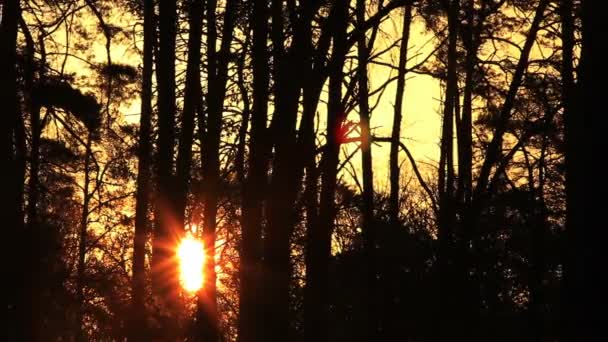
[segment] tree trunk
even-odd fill
[[[460,218],[459,231],[459,243],[455,246],[457,250],[456,256],[457,260],[459,282],[463,286],[462,305],[464,305],[465,314],[469,319],[469,325],[466,329],[470,332],[471,336],[475,336],[480,330],[474,328],[477,323],[480,305],[480,271],[474,271],[478,262],[475,250],[478,242],[475,227],[471,222],[472,180],[472,101],[475,76],[475,65],[477,57],[478,43],[475,38],[475,33],[481,23],[475,23],[475,10],[474,1],[467,0],[465,10],[466,15],[465,20],[466,24],[462,24],[460,33],[465,51],[464,69],[465,75],[463,95],[463,103],[460,120],[457,120],[458,179],[454,204],[457,204]]]
[[[267,43],[268,35],[268,9],[266,0],[254,0],[251,22],[253,33],[253,49],[252,58],[253,80],[253,105],[251,117],[251,131],[248,167],[248,175],[243,188],[241,265],[240,276],[241,281],[239,327],[239,341],[246,342],[261,341],[259,329],[259,311],[262,303],[258,297],[260,290],[262,251],[262,227],[264,193],[266,189],[268,166],[269,150],[266,136],[267,132],[268,99],[269,91],[269,72]]]
[[[403,101],[405,90],[406,67],[408,56],[408,47],[412,17],[412,6],[409,2],[404,8],[404,12],[401,43],[399,57],[396,94],[395,96],[394,115],[391,136],[391,140],[389,160],[390,182],[389,213],[392,225],[397,225],[399,218],[399,183],[400,179],[399,156],[399,143],[401,135],[401,128],[403,108]]]
[[[86,266],[85,261],[87,249],[87,235],[88,229],[89,207],[91,196],[89,191],[90,179],[90,175],[89,171],[92,155],[91,145],[93,133],[89,132],[86,140],[84,166],[83,201],[80,225],[77,272],[77,303],[78,307],[77,316],[75,321],[76,337],[76,341],[87,341],[84,329],[85,299],[84,291],[85,275],[85,270]]]
[[[339,157],[339,152],[342,135],[341,128],[345,116],[341,92],[343,77],[343,69],[346,52],[346,38],[348,1],[342,0],[335,3],[336,9],[336,17],[333,29],[333,50],[329,70],[329,88],[327,118],[327,141],[321,166],[321,188],[318,224],[312,226],[309,239],[310,267],[307,271],[307,280],[306,285],[312,312],[316,312],[314,324],[307,324],[307,336],[307,340],[314,341],[328,341],[328,322],[329,260],[331,253],[331,238],[335,217],[335,195]]]
[[[22,115],[19,105],[19,99],[17,89],[16,51],[17,46],[18,20],[21,16],[20,0],[8,0],[3,3],[3,14],[0,26],[0,69],[4,71],[0,81],[0,103],[4,105],[5,116],[2,127],[3,131],[2,145],[3,161],[8,162],[8,176],[5,180],[8,190],[4,197],[6,206],[6,217],[8,229],[6,229],[7,241],[11,241],[6,255],[22,255],[21,248],[29,241],[25,240],[23,214],[23,203],[25,164],[25,135]],[[28,285],[24,275],[29,274],[28,256],[23,256],[23,260],[19,262],[8,262],[8,278],[13,280],[8,293],[8,339],[21,340],[31,339],[29,332],[35,328],[28,319],[27,293],[24,289]]]
[[[248,88],[247,90],[245,75],[245,62],[250,52],[249,49],[251,35],[247,34],[238,58],[236,64],[237,72],[237,86],[241,94],[243,104],[242,105],[241,122],[236,139],[237,139],[234,167],[237,181],[242,187],[245,182],[246,177],[245,172],[246,160],[245,162],[247,143],[247,134],[249,130],[251,111],[251,107]]]
[[[27,194],[27,223],[25,231],[25,240],[34,247],[28,253],[26,260],[28,260],[26,282],[25,286],[28,298],[26,300],[29,312],[29,328],[32,332],[31,339],[41,339],[42,319],[41,309],[42,301],[39,276],[41,264],[41,254],[37,246],[41,243],[40,226],[38,215],[38,205],[40,190],[39,172],[40,164],[40,144],[42,130],[40,116],[41,107],[36,92],[34,56],[35,52],[34,41],[28,28],[22,19],[21,23],[26,45],[24,72],[24,85],[27,90],[24,93],[24,102],[30,117],[30,127],[31,139],[29,159],[30,164]],[[42,67],[36,84],[44,84],[44,69],[46,61],[44,42],[40,38],[40,50]]]
[[[454,286],[454,255],[453,246],[454,238],[453,225],[455,221],[453,202],[454,179],[453,170],[453,129],[455,102],[458,101],[457,94],[457,77],[456,73],[457,61],[456,51],[458,35],[458,17],[459,7],[458,0],[450,0],[448,6],[448,44],[446,88],[444,104],[441,144],[440,148],[441,152],[440,156],[438,185],[439,197],[438,238],[439,245],[438,266],[440,286],[439,307],[441,320],[446,328],[441,330],[442,339],[448,339],[448,334],[452,336],[459,336],[462,321],[457,322],[463,318],[456,315],[455,291]]]
[[[289,340],[289,291],[291,276],[290,251],[290,239],[296,219],[295,203],[300,185],[304,162],[298,155],[298,142],[296,138],[296,126],[300,92],[304,83],[307,55],[311,52],[306,49],[311,39],[311,24],[314,14],[320,3],[319,1],[302,2],[296,10],[299,15],[293,24],[293,36],[289,47],[284,48],[283,11],[283,0],[272,1],[271,8],[272,23],[271,36],[273,44],[275,109],[269,132],[274,138],[275,153],[272,168],[272,174],[266,211],[267,225],[263,250],[264,265],[263,288],[264,311],[266,320],[262,332],[263,340]]]
[[[207,4],[206,12],[207,24],[208,107],[206,132],[202,150],[203,166],[202,173],[205,186],[204,202],[203,241],[205,247],[206,259],[204,275],[206,276],[204,288],[199,292],[197,317],[198,321],[198,330],[200,338],[206,341],[217,341],[219,337],[219,327],[217,311],[215,260],[216,223],[217,206],[220,193],[220,180],[219,173],[220,169],[219,152],[224,97],[226,93],[227,71],[230,58],[230,49],[236,17],[237,0],[227,0],[224,16],[222,35],[219,52],[215,50],[217,37],[216,26],[216,0],[209,0]]]
[[[152,0],[145,0],[143,4],[144,28],[143,64],[141,98],[141,110],[139,134],[138,166],[136,203],[133,262],[132,291],[132,324],[130,328],[129,340],[134,341],[150,339],[147,333],[147,311],[145,303],[145,285],[146,281],[145,266],[145,253],[149,227],[148,214],[151,186],[150,182],[151,168],[151,135],[152,101],[153,47],[155,27],[154,21],[154,4]]]
[[[188,187],[190,179],[190,173],[192,157],[192,149],[194,130],[196,111],[199,106],[200,96],[200,71],[202,27],[203,13],[204,9],[202,0],[192,0],[188,2],[189,27],[188,44],[188,51],[183,111],[181,119],[181,135],[179,140],[178,153],[176,163],[176,209],[176,223],[183,233],[185,225],[185,211],[187,204]]]
[[[307,271],[314,268],[314,257],[312,251],[316,242],[315,232],[317,228],[319,211],[318,193],[319,181],[319,169],[317,165],[317,159],[315,135],[315,117],[323,85],[326,78],[325,70],[325,60],[331,41],[335,9],[335,5],[331,11],[319,38],[316,48],[312,57],[312,65],[306,65],[307,74],[304,78],[305,82],[303,89],[303,112],[299,130],[299,142],[305,175],[305,185],[303,196],[304,208],[306,215],[305,263]],[[306,271],[306,285],[304,289],[304,332],[307,340],[314,340],[318,316],[315,294],[316,289],[308,285],[311,272]],[[306,51],[312,51],[312,46]]]
[[[462,116],[460,124],[457,128],[458,140],[458,184],[457,197],[458,201],[466,206],[470,204],[471,199],[472,179],[472,96],[476,58],[477,58],[477,43],[474,38],[474,12],[475,10],[473,1],[469,0],[466,7],[467,19],[467,24],[462,26],[462,38],[465,51],[465,81],[463,95],[463,99]]]
[[[598,87],[594,81],[604,79],[606,70],[600,49],[602,35],[597,33],[603,28],[601,2],[586,0],[581,1],[582,44],[580,61],[578,68],[578,81],[575,86],[573,75],[574,22],[572,17],[572,1],[564,0],[561,5],[562,18],[563,62],[562,68],[566,161],[566,248],[564,257],[563,340],[596,340],[602,336],[603,325],[593,313],[603,309],[605,301],[605,282],[597,269],[601,267],[601,245],[605,240],[601,227],[597,223],[604,219],[602,215],[603,203],[597,201],[605,192],[603,169],[597,167],[597,158],[601,153],[598,149],[602,146],[605,125],[600,120],[600,112],[604,106],[602,87]]]
[[[378,284],[377,278],[378,274],[376,262],[376,234],[374,222],[374,199],[370,120],[369,96],[367,68],[370,48],[374,45],[372,40],[368,47],[366,35],[360,35],[357,44],[358,60],[357,75],[361,138],[361,148],[363,179],[362,229],[364,238],[364,248],[367,262],[366,291],[363,295],[366,300],[367,322],[368,326],[366,335],[368,340],[378,340],[378,318],[379,313],[378,304],[379,299],[377,290]],[[359,25],[363,25],[365,18],[365,0],[357,0],[356,7],[356,20]],[[335,45],[341,44],[337,40],[343,38],[336,36]],[[347,54],[346,48],[342,47],[342,53]]]
[[[175,247],[181,234],[177,229],[172,218],[174,210],[173,181],[173,176],[175,133],[175,114],[176,110],[175,97],[175,49],[177,18],[176,2],[172,1],[160,1],[158,20],[159,41],[156,61],[157,90],[158,94],[158,135],[156,161],[157,183],[157,193],[155,199],[155,231],[153,239],[152,274],[152,286],[156,301],[161,309],[161,329],[159,338],[173,339],[179,336],[177,320],[179,285],[178,266],[174,257],[175,253]]]

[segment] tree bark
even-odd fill
[[[316,312],[314,323],[308,324],[306,334],[309,341],[328,341],[328,318],[329,260],[331,253],[331,238],[335,217],[335,195],[340,144],[343,138],[341,129],[345,114],[342,102],[341,88],[344,76],[343,69],[346,52],[346,37],[348,1],[342,0],[335,3],[336,9],[335,25],[333,27],[333,50],[329,70],[329,89],[327,113],[327,141],[321,166],[321,184],[320,205],[318,223],[311,227],[309,252],[311,260],[310,267],[307,271],[307,280],[306,285],[312,312]]]
[[[92,132],[88,132],[85,149],[84,170],[83,197],[83,201],[80,225],[78,251],[77,278],[77,303],[78,307],[77,316],[75,321],[76,341],[87,341],[86,334],[84,330],[85,300],[84,288],[85,278],[87,243],[88,224],[89,214],[89,206],[91,195],[89,190],[90,180],[90,175],[89,171],[92,155],[91,144],[92,146]]]
[[[219,51],[215,50],[217,37],[216,26],[216,0],[209,0],[207,4],[206,12],[207,26],[207,48],[208,102],[205,140],[203,144],[202,156],[203,160],[202,176],[205,187],[204,202],[203,241],[205,248],[206,260],[204,273],[206,277],[203,289],[199,292],[197,313],[198,327],[198,332],[201,339],[207,341],[217,341],[219,337],[219,326],[217,310],[215,260],[216,222],[217,206],[220,193],[220,180],[219,173],[220,169],[219,152],[224,97],[226,93],[227,74],[228,64],[230,60],[230,52],[236,16],[237,0],[228,0],[225,9],[221,42]]]
[[[402,35],[399,58],[397,81],[394,110],[393,126],[392,126],[390,150],[389,161],[390,192],[389,199],[389,214],[392,225],[397,225],[399,218],[399,183],[400,179],[399,156],[399,142],[401,135],[401,127],[403,112],[403,101],[405,90],[406,67],[408,56],[408,47],[412,17],[412,6],[409,2],[404,8],[404,13],[402,31]]]
[[[6,233],[7,241],[13,241],[9,244],[8,255],[22,255],[21,248],[29,242],[25,239],[23,213],[23,204],[25,165],[25,134],[22,115],[19,105],[19,98],[17,88],[17,68],[16,70],[18,20],[21,16],[20,0],[8,0],[3,3],[3,14],[0,26],[0,69],[4,71],[0,81],[0,103],[4,105],[5,115],[2,127],[3,132],[2,145],[3,162],[8,162],[8,177],[4,179],[8,190],[3,197],[6,204],[6,219],[9,228]],[[8,293],[8,339],[21,340],[27,340],[32,338],[29,332],[35,328],[29,320],[26,288],[27,282],[23,277],[29,273],[28,256],[23,256],[23,260],[19,262],[8,262],[8,277],[13,280]]]
[[[192,149],[196,112],[200,99],[200,81],[202,25],[204,7],[203,9],[203,0],[192,0],[188,2],[189,27],[188,42],[188,53],[187,62],[183,112],[181,118],[181,135],[179,139],[178,152],[176,163],[176,180],[177,184],[176,199],[176,222],[182,232],[185,230],[185,211],[187,204],[188,187],[190,180],[190,173],[192,157]]]
[[[453,249],[454,239],[453,225],[455,220],[453,197],[454,184],[453,165],[453,129],[455,102],[458,101],[457,94],[457,59],[458,21],[459,5],[458,0],[450,0],[447,5],[448,27],[448,42],[446,87],[444,104],[443,119],[438,179],[439,203],[438,232],[439,251],[438,258],[438,266],[440,286],[439,305],[441,321],[447,328],[441,330],[442,339],[448,339],[448,334],[454,336],[460,336],[462,321],[455,322],[463,318],[457,315],[456,298],[454,286],[454,253]]]
[[[303,199],[306,216],[305,263],[307,271],[317,266],[313,265],[315,258],[312,252],[316,242],[315,234],[318,222],[319,208],[318,188],[319,184],[319,169],[317,165],[317,159],[315,135],[315,117],[323,85],[326,79],[325,66],[325,60],[331,41],[336,7],[333,6],[323,28],[312,57],[312,64],[306,66],[307,74],[304,79],[305,83],[303,89],[303,112],[299,130],[299,146],[301,153],[305,174]],[[311,282],[309,279],[314,272],[306,271],[306,285],[304,289],[304,333],[307,340],[314,339],[318,315],[314,287],[308,286]],[[308,51],[312,50],[311,46]]]
[[[300,93],[305,78],[306,56],[311,52],[306,49],[311,39],[311,25],[314,14],[320,5],[319,1],[302,2],[296,10],[297,14],[293,26],[293,36],[288,47],[284,47],[283,1],[278,0],[271,3],[271,15],[272,19],[271,38],[273,45],[273,65],[275,109],[270,128],[270,133],[274,139],[273,144],[275,153],[272,165],[272,174],[266,213],[267,225],[263,249],[264,268],[262,292],[266,321],[262,328],[263,340],[273,340],[280,341],[289,339],[289,291],[291,276],[290,251],[290,239],[296,219],[295,204],[300,184],[304,162],[298,155],[298,142],[296,138],[296,126]]]
[[[130,341],[148,340],[147,323],[147,309],[145,303],[146,292],[145,288],[146,278],[145,265],[146,243],[148,238],[149,228],[148,214],[151,186],[150,182],[151,170],[151,135],[152,99],[153,48],[155,26],[154,23],[154,2],[150,0],[145,0],[143,4],[144,29],[143,64],[141,96],[141,110],[139,134],[137,186],[133,258],[132,293],[132,321],[129,338]]]
[[[474,328],[477,323],[480,305],[480,272],[476,269],[477,259],[476,250],[478,241],[475,226],[471,224],[472,178],[472,133],[472,111],[473,89],[475,77],[475,65],[477,57],[478,43],[475,38],[478,29],[483,23],[475,23],[476,13],[474,1],[468,0],[465,5],[465,23],[461,25],[460,34],[465,51],[463,102],[460,120],[457,120],[458,179],[454,204],[458,204],[458,212],[460,217],[459,228],[459,241],[456,246],[458,252],[455,255],[457,259],[459,281],[463,288],[462,303],[465,314],[469,319],[469,325],[466,329],[474,336],[479,330]]]
[[[603,44],[600,32],[603,26],[601,5],[598,1],[581,0],[582,45],[576,84],[573,73],[574,24],[572,16],[572,1],[565,0],[561,2],[562,24],[563,62],[562,68],[565,137],[566,152],[566,235],[564,259],[563,296],[563,341],[584,340],[596,340],[605,335],[602,322],[592,313],[602,309],[606,301],[605,287],[606,282],[597,270],[601,265],[604,237],[597,222],[602,222],[604,206],[597,198],[601,198],[606,190],[602,168],[597,168],[597,157],[602,153],[598,150],[603,143],[605,125],[600,121],[601,113],[604,104],[602,88],[597,86],[595,81],[605,79],[606,69],[600,48]]]
[[[173,339],[179,336],[177,319],[179,286],[178,267],[175,257],[175,247],[181,234],[174,223],[173,168],[174,163],[175,123],[176,108],[175,99],[175,52],[177,21],[176,1],[159,1],[158,28],[159,39],[156,62],[156,69],[158,100],[158,134],[156,160],[157,192],[155,198],[155,230],[153,238],[152,277],[152,288],[156,300],[161,309],[160,324],[163,328],[158,333],[166,339]]]
[[[376,258],[376,228],[374,224],[374,198],[370,120],[368,80],[367,70],[369,54],[373,41],[368,45],[366,35],[361,35],[357,43],[358,65],[357,70],[358,97],[361,137],[361,164],[363,173],[362,216],[362,228],[364,239],[364,248],[367,262],[366,289],[364,296],[366,300],[367,340],[378,340],[379,313],[378,304],[379,299],[377,290],[378,286]],[[356,7],[356,21],[360,26],[365,22],[365,0],[357,0]],[[341,48],[343,53],[347,53],[346,48],[340,46],[337,40],[343,38],[336,35],[335,46]],[[332,200],[331,205],[335,205]]]
[[[268,35],[268,22],[269,16],[266,0],[254,0],[251,22],[253,33],[253,47],[252,58],[253,80],[253,105],[251,117],[251,130],[248,167],[248,175],[243,188],[241,266],[240,275],[241,282],[239,328],[239,342],[261,341],[260,330],[260,322],[258,313],[262,304],[258,296],[260,289],[262,253],[262,228],[264,193],[266,189],[269,152],[266,134],[267,130],[268,101],[269,91],[269,72],[267,43]]]

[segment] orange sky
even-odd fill
[[[438,158],[438,141],[440,133],[440,116],[438,112],[440,104],[438,97],[440,93],[439,82],[428,76],[409,74],[407,80],[404,101],[404,119],[402,123],[402,140],[408,147],[423,170],[425,162],[432,163]],[[375,136],[390,136],[393,118],[396,82],[392,82],[387,88],[376,110],[372,114],[371,123]],[[410,59],[408,66],[419,63],[433,49],[435,41],[428,42],[433,37],[424,31],[423,24],[418,20],[414,20],[410,34],[409,53]],[[141,66],[141,58],[136,49],[141,47],[142,42],[138,41],[135,46],[132,40],[118,36],[112,43],[111,53],[113,62],[125,63],[135,66]],[[381,25],[381,30],[385,34],[379,34],[375,46],[375,50],[383,49],[399,38],[402,24],[402,11],[398,9],[392,12],[392,16]],[[383,142],[382,146],[375,145],[373,149],[375,180],[378,190],[385,189],[388,179],[388,144]],[[90,48],[87,53],[95,63],[106,63],[105,39],[100,33],[88,42]],[[374,89],[391,75],[391,71],[386,66],[370,65],[369,73],[370,89]],[[126,122],[137,123],[139,119],[139,100],[135,99],[132,103],[121,105],[121,111]],[[127,33],[131,33],[134,18],[128,14],[114,13],[109,22],[128,29]],[[87,68],[85,63],[75,58],[69,58],[66,64],[66,72],[73,72],[80,76],[86,76]],[[395,46],[390,53],[384,55],[382,60],[396,65],[398,61],[399,46]],[[88,18],[82,22],[88,32],[94,32],[97,24],[95,20]],[[65,32],[63,28],[54,33],[55,39],[60,42],[65,41]],[[320,104],[318,110],[323,125],[325,115],[325,104]],[[410,170],[409,162],[402,156],[404,170]],[[360,162],[360,156],[355,156],[352,160],[358,169]],[[357,112],[351,112],[349,119],[357,121]],[[141,31],[141,26],[136,26],[137,33]],[[372,98],[369,103],[374,104],[376,99]],[[392,76],[397,73],[392,70]],[[62,63],[58,59],[55,63]],[[347,149],[353,148],[352,144]]]

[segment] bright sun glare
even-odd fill
[[[180,281],[184,289],[190,292],[195,292],[203,286],[203,270],[205,255],[204,257],[203,243],[190,235],[187,235],[181,242],[178,248],[178,254],[180,266]]]

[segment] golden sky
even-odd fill
[[[429,76],[411,73],[407,75],[402,127],[402,140],[410,150],[422,169],[427,168],[426,163],[433,164],[439,157],[438,143],[440,132],[440,102],[438,98],[440,94],[439,82]],[[113,10],[109,22],[125,29],[125,34],[137,33],[138,39],[134,42],[125,35],[120,34],[112,41],[111,54],[113,63],[123,63],[141,67],[141,58],[137,51],[142,48],[141,33],[142,25],[134,25],[136,18],[120,10]],[[393,118],[396,82],[392,82],[387,88],[371,117],[371,126],[376,136],[390,136]],[[419,63],[431,52],[436,43],[431,34],[425,32],[423,22],[414,18],[410,34],[408,67]],[[381,25],[381,32],[376,40],[374,51],[382,50],[400,38],[403,15],[401,9],[393,10],[391,17]],[[374,179],[379,191],[384,189],[388,181],[388,142],[373,146]],[[96,63],[106,63],[105,39],[101,33],[92,35],[90,40],[86,44],[90,47],[84,56]],[[370,65],[369,72],[370,90],[375,89],[389,78],[396,76],[396,71],[377,65]],[[139,121],[140,101],[135,99],[130,103],[121,105],[120,110],[126,122],[135,123]],[[81,76],[86,76],[88,72],[86,63],[74,58],[68,58],[65,71]],[[90,33],[96,32],[97,21],[88,14],[83,14],[79,23]],[[397,44],[391,51],[382,57],[382,61],[397,65],[398,61],[399,46]],[[65,43],[65,27],[53,34],[56,41]],[[325,105],[320,102],[318,110],[322,128],[325,120]],[[409,173],[410,164],[400,152],[404,173]],[[352,160],[360,178],[360,155],[356,155]],[[352,111],[349,120],[358,121],[357,113]],[[374,104],[377,99],[371,98],[370,104]],[[348,150],[353,148],[352,144],[344,148]],[[62,63],[59,59],[54,63]],[[344,173],[345,179],[350,177]],[[351,53],[356,53],[355,48]]]

